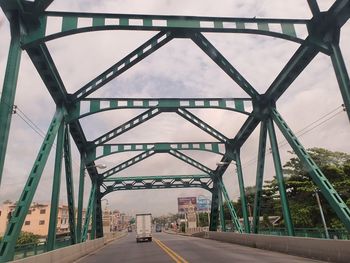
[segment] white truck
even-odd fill
[[[145,214],[136,214],[136,242],[145,241],[152,241],[152,215],[149,213]]]

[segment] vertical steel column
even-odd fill
[[[0,105],[0,185],[4,166],[7,146],[9,133],[13,110],[13,106],[15,97],[17,83],[20,64],[21,57],[20,38],[20,30],[19,19],[17,15],[13,12],[13,16],[10,22],[11,36],[11,40],[8,55],[6,70],[3,85],[1,98]]]
[[[215,179],[213,180],[212,197],[212,202],[211,207],[210,220],[209,231],[217,231],[218,222],[219,212],[219,187],[217,179]]]
[[[221,179],[220,180],[219,187],[227,203],[229,211],[231,216],[231,220],[236,229],[239,233],[243,233],[243,231],[239,221],[239,219],[233,205],[231,201],[224,185]]]
[[[266,119],[267,125],[272,152],[276,175],[282,207],[283,217],[287,232],[289,236],[294,236],[294,229],[291,217],[290,212],[288,201],[286,193],[282,167],[279,153],[277,141],[274,127],[273,122],[271,118]]]
[[[271,111],[273,119],[276,124],[279,128],[286,139],[296,154],[299,158],[306,169],[313,182],[318,186],[322,193],[336,213],[348,231],[350,231],[350,210],[345,203],[319,168],[291,130],[276,109],[272,107]]]
[[[79,243],[83,240],[81,240],[82,234],[82,224],[83,204],[84,194],[85,174],[85,159],[83,156],[83,154],[81,154],[80,164],[80,168],[79,187],[78,202],[77,221],[77,243]]]
[[[314,16],[316,16],[320,14],[320,10],[318,5],[317,0],[307,0],[308,2],[308,4],[313,15]]]
[[[331,57],[332,63],[334,68],[338,83],[344,103],[349,120],[350,120],[350,82],[349,77],[343,57],[338,43],[331,43],[330,46],[332,53],[331,52]]]
[[[236,150],[234,153],[235,160],[236,164],[236,168],[238,179],[240,191],[240,196],[242,208],[242,212],[244,224],[244,229],[246,233],[250,233],[250,223],[248,213],[247,203],[246,198],[244,182],[242,170],[240,155],[240,150]]]
[[[90,221],[92,213],[95,196],[96,188],[96,184],[92,184],[91,187],[90,194],[88,202],[88,206],[86,211],[84,223],[82,234],[81,241],[84,242],[87,240],[88,229],[90,224]],[[91,230],[91,236],[92,234],[92,228]]]
[[[263,121],[261,123],[259,140],[258,161],[257,167],[256,182],[256,190],[254,202],[253,221],[252,232],[254,233],[258,233],[259,223],[260,211],[261,201],[263,182],[264,166],[265,160],[266,146],[266,142],[267,130],[266,123],[267,122]]]
[[[101,200],[102,196],[100,190],[100,186],[101,185],[97,184],[96,193],[96,238],[100,238],[103,237],[103,222],[102,207]]]
[[[69,132],[69,127],[67,124],[65,129],[64,144],[64,153],[65,165],[67,196],[68,206],[69,218],[69,222],[71,241],[72,245],[77,243],[76,235],[75,214],[74,193],[73,179],[72,164],[71,150]]]
[[[220,188],[219,189],[219,203],[220,211],[219,209],[220,220],[221,230],[222,232],[226,232],[226,225],[225,220],[224,205],[222,196],[222,192]]]
[[[92,182],[92,183],[94,186],[94,193],[92,205],[92,221],[91,232],[90,239],[92,240],[96,238],[96,237],[97,213],[96,208],[97,210],[97,189],[98,187],[96,178],[94,178]]]
[[[47,252],[55,249],[56,234],[57,218],[58,215],[59,197],[61,181],[62,159],[63,155],[64,131],[65,127],[64,121],[62,121],[60,127],[58,131],[56,146],[56,153],[55,160],[54,175],[52,187],[51,205],[50,214],[50,219],[48,232],[47,243]]]
[[[16,208],[7,226],[7,228],[0,245],[0,262],[9,261],[13,259],[16,242],[19,235],[26,216],[41,177],[44,168],[54,141],[58,130],[62,121],[64,114],[64,110],[58,107],[45,137],[27,181],[19,200],[18,200]]]

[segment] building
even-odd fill
[[[47,236],[50,217],[51,205],[49,204],[42,204],[33,202],[30,207],[22,227],[22,231],[29,232],[33,233],[40,236]],[[59,205],[58,212],[58,217],[56,229],[56,234],[63,234],[69,232],[69,220],[68,205]],[[0,209],[0,235],[3,236],[6,230],[7,224],[14,210],[15,210],[16,204],[11,202],[4,202]]]

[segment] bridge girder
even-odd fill
[[[261,122],[261,129],[257,175],[257,190],[255,199],[253,232],[258,232],[256,221],[259,216],[260,198],[260,190],[262,185],[267,131],[274,142],[275,138],[274,124],[278,127],[298,156],[310,171],[310,176],[320,189],[348,230],[350,230],[350,213],[349,209],[307,153],[276,109],[276,102],[320,51],[331,58],[347,113],[350,119],[350,81],[339,46],[340,30],[350,16],[350,0],[336,0],[328,11],[320,12],[316,0],[307,0],[314,17],[307,19],[233,18],[211,17],[81,13],[45,11],[53,0],[18,1],[2,0],[0,4],[10,23],[11,31],[11,42],[0,107],[0,179],[3,170],[11,117],[8,105],[13,105],[14,101],[22,48],[26,51],[57,106],[57,110],[14,213],[0,246],[0,262],[12,260],[15,243],[34,195],[51,147],[59,127],[69,124],[69,130],[81,155],[81,178],[83,178],[85,168],[89,173],[92,185],[86,222],[80,234],[81,224],[75,227],[73,218],[70,223],[72,235],[78,228],[77,242],[86,240],[87,227],[91,215],[93,223],[93,236],[103,236],[101,213],[101,197],[109,191],[169,188],[201,187],[212,192],[213,198],[210,230],[217,230],[219,208],[222,204],[222,194],[229,199],[222,183],[222,177],[232,160],[236,160],[241,196],[244,196],[243,178],[240,161],[240,150],[242,146]],[[114,99],[86,98],[91,94],[171,41],[176,38],[186,38],[191,40],[205,53],[234,81],[248,94],[249,98],[187,99]],[[156,35],[73,93],[68,93],[46,45],[47,41],[70,35],[101,30],[110,30],[159,31]],[[258,34],[288,40],[301,45],[264,94],[259,94],[255,89],[202,34],[206,32]],[[153,143],[149,149],[149,144],[106,144],[112,139],[163,112],[174,112],[215,138],[219,142],[203,143],[189,142],[188,150],[207,150],[222,155],[221,165],[212,170],[181,152],[187,150],[183,143]],[[191,176],[189,185],[185,179],[171,179],[178,184],[170,184],[163,178],[127,178],[135,184],[128,190],[127,180],[110,177],[158,152],[166,152],[206,173],[202,178]],[[92,141],[88,141],[78,119],[104,110],[145,108],[147,111]],[[200,119],[188,110],[195,108],[214,108],[239,112],[249,116],[234,138],[227,137]],[[113,153],[112,146],[118,147],[115,152],[143,150],[141,154],[101,174],[96,169],[95,160]],[[69,143],[66,136],[64,145],[70,213],[74,213],[74,201]],[[46,29],[52,17],[62,18],[61,30],[53,34],[48,34]],[[274,144],[273,149],[276,173],[279,173],[279,181],[283,197],[283,181],[278,153],[278,147]],[[295,29],[296,25],[306,26],[308,34],[306,38],[299,37]],[[249,233],[246,204],[241,203],[245,221],[245,231]],[[79,18],[91,18],[91,26],[80,27]],[[288,205],[286,199],[282,203],[284,215],[288,221]],[[246,111],[243,105],[247,102],[252,103],[252,111]],[[270,25],[280,25],[282,32],[275,32]],[[83,114],[81,109],[84,102],[90,108]],[[293,234],[293,223],[288,223],[289,235]],[[79,204],[82,204],[83,191],[79,191]],[[103,155],[97,155],[97,147],[102,147]],[[231,207],[232,220],[236,220],[234,213]],[[55,176],[59,174],[59,168],[55,167]],[[80,189],[83,189],[84,180],[80,181]],[[102,103],[109,103],[108,107],[101,107]],[[206,149],[205,144],[210,144],[212,149]],[[225,151],[217,149],[224,144]],[[155,183],[147,184],[149,180]],[[101,188],[106,190],[101,194]],[[49,237],[55,239],[54,234]],[[107,185],[113,181],[113,185]]]

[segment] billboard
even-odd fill
[[[179,197],[178,200],[178,213],[182,213],[195,212],[197,209],[197,198],[195,197]]]
[[[200,212],[209,212],[211,208],[211,201],[208,197],[202,196],[198,196],[197,199],[197,211]]]

